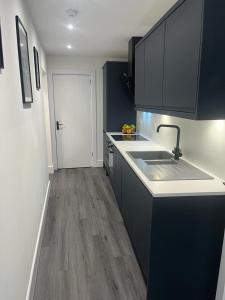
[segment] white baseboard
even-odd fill
[[[96,163],[96,167],[103,167],[103,160],[97,160]]]
[[[48,201],[50,192],[50,182],[49,180],[48,184],[45,198],[43,208],[40,222],[38,231],[36,243],[32,263],[30,275],[28,285],[26,296],[26,300],[32,300],[34,295],[34,290],[36,281],[37,273],[37,269],[39,260],[41,245],[44,231],[44,227],[46,218],[46,214],[48,205]]]
[[[53,165],[49,165],[48,168],[48,173],[50,174],[54,174],[54,169]]]

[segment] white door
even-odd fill
[[[87,75],[53,75],[54,94],[55,114],[55,121],[59,123],[56,126],[57,153],[58,167],[59,169],[64,168],[68,168],[91,167],[92,150],[92,139],[91,116],[91,77]]]

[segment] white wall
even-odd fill
[[[48,164],[48,168],[49,174],[53,174],[54,172],[53,161],[52,144],[50,120],[49,98],[48,93],[48,87],[47,74],[47,70],[43,68],[42,69],[41,75],[42,77],[42,89],[41,87],[42,95],[42,99],[44,108],[45,122],[46,137],[47,143],[47,150]]]
[[[96,102],[96,165],[101,167],[103,159],[103,73],[102,68],[105,62],[109,60],[125,60],[123,59],[116,59],[104,57],[87,57],[65,56],[47,56],[48,73],[49,89],[49,95],[51,119],[52,123],[52,133],[53,155],[54,166],[56,169],[56,155],[55,151],[56,147],[55,141],[54,120],[53,101],[52,90],[52,86],[49,84],[52,80],[51,72],[58,71],[76,71],[92,73],[95,75],[94,91],[94,95]]]
[[[206,170],[225,180],[225,121],[193,121],[180,118],[165,116],[143,112],[137,112],[137,127],[139,132],[160,144],[170,150],[174,148],[176,141],[176,130],[172,129],[162,128],[159,133],[156,133],[156,129],[159,124],[174,124],[180,126],[181,130],[181,142],[180,146],[184,157]],[[224,286],[225,284],[225,245],[224,245],[221,269],[221,273],[218,288],[217,300],[225,300]]]
[[[42,66],[45,66],[45,58],[30,20],[22,0],[0,0],[0,12],[4,53],[5,69],[0,72],[0,300],[24,300],[26,295],[40,219],[48,182],[46,141],[43,108],[41,92],[36,91],[34,74],[33,53],[32,47],[35,45],[39,51]],[[17,47],[15,17],[18,13],[28,32],[32,81],[33,86],[34,102],[30,109],[24,109],[22,102]]]

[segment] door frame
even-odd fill
[[[55,107],[54,94],[54,90],[53,75],[77,75],[90,76],[91,82],[91,138],[91,154],[92,152],[91,161],[91,167],[97,166],[97,116],[96,118],[97,111],[96,106],[97,100],[96,102],[95,79],[95,72],[88,72],[76,70],[52,70],[48,72],[49,92],[49,99],[50,113],[51,127],[53,158],[53,164],[54,170],[58,170],[57,147],[56,128]]]

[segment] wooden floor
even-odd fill
[[[81,169],[61,170],[55,173],[51,180],[51,192],[49,201],[45,231],[41,249],[41,253],[35,290],[34,300],[131,300],[146,299],[146,287],[130,243],[129,239],[116,203],[112,189],[103,169],[99,168]]]

